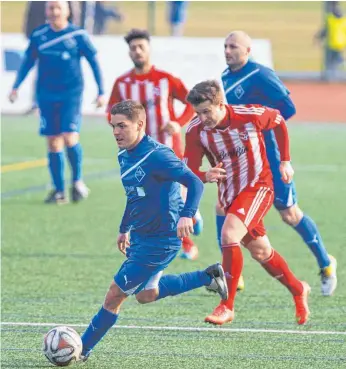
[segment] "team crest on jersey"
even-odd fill
[[[139,183],[140,182],[141,182],[145,176],[145,173],[141,167],[139,166],[136,171],[135,174],[135,176]]]
[[[245,92],[241,85],[238,85],[235,90],[234,92],[235,96],[239,99],[243,96]]]
[[[239,135],[240,139],[244,141],[248,141],[249,140],[249,136],[247,132],[240,132]]]

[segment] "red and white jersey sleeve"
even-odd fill
[[[185,147],[184,156],[183,160],[188,167],[204,182],[206,182],[206,173],[199,170],[202,165],[202,160],[205,154],[205,150],[200,140],[200,133],[201,123],[199,118],[194,118],[189,125],[186,131],[185,140]]]
[[[259,105],[231,105],[233,112],[238,118],[238,124],[242,124],[242,118],[248,121],[252,121],[259,130],[268,130],[273,129],[280,153],[281,159],[283,161],[290,161],[289,142],[289,137],[287,127],[284,119],[278,110],[263,106]]]
[[[153,67],[147,74],[137,75],[133,69],[117,79],[114,85],[113,91],[109,101],[109,107],[116,102],[131,99],[139,102],[145,107],[147,116],[146,133],[156,140],[174,149],[175,147],[181,146],[181,139],[180,134],[172,137],[162,130],[165,125],[171,121],[177,121],[181,126],[190,121],[194,114],[192,106],[186,103],[186,97],[188,92],[182,81],[168,73]],[[179,100],[185,104],[185,108],[181,116],[175,111],[174,104],[175,99]]]

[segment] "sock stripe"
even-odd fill
[[[261,264],[265,264],[271,260],[272,258],[273,260],[274,254],[274,250],[272,247],[270,256],[266,259],[260,262]]]
[[[225,244],[221,246],[223,248],[221,249],[227,248],[240,246],[240,244],[235,242],[236,243],[233,243]]]

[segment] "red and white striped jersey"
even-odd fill
[[[131,99],[139,102],[145,107],[147,118],[146,133],[156,140],[174,149],[179,145],[182,152],[181,135],[171,136],[161,130],[169,121],[177,121],[182,127],[192,119],[194,112],[192,106],[186,102],[186,97],[189,92],[181,80],[164,71],[159,70],[154,67],[147,73],[139,75],[133,69],[116,79],[109,101],[107,112],[110,120],[110,109],[114,104],[127,99]],[[181,115],[177,116],[174,107],[174,98],[185,104],[185,109]]]
[[[271,171],[266,155],[264,139],[261,131],[272,129],[275,133],[281,156],[281,161],[289,161],[289,144],[287,128],[284,120],[279,111],[258,105],[226,105],[226,115],[223,121],[214,128],[208,128],[204,126],[198,117],[192,120],[187,130],[185,148],[184,161],[190,168],[202,181],[206,182],[206,172],[201,172],[199,169],[202,164],[202,159],[205,154],[212,167],[222,162],[227,176],[226,181],[218,183],[219,200],[221,205],[225,208],[229,207],[236,196],[248,186],[253,187],[258,183],[271,188],[273,187]]]

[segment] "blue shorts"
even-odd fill
[[[79,132],[81,124],[81,116],[82,96],[72,98],[61,101],[53,101],[39,100],[38,104],[40,111],[40,134],[44,136],[53,136],[70,132]]]
[[[284,210],[291,207],[292,206],[297,203],[297,197],[295,185],[294,181],[288,184],[284,183],[281,179],[281,174],[280,177],[275,179],[274,177],[274,205],[277,210]]]
[[[295,185],[293,180],[290,184],[284,183],[281,179],[281,175],[279,170],[280,162],[280,155],[274,133],[272,130],[263,132],[265,140],[267,157],[268,159],[273,177],[274,189],[274,205],[277,210],[284,210],[292,206],[297,203],[297,195]]]
[[[131,245],[127,250],[127,255],[128,259],[123,263],[118,272],[114,277],[114,281],[123,292],[127,295],[137,294],[139,292],[144,289],[152,289],[156,288],[163,271],[174,259],[176,257],[179,250],[169,248],[151,248],[143,245],[147,251],[146,255],[136,250],[136,246]]]

